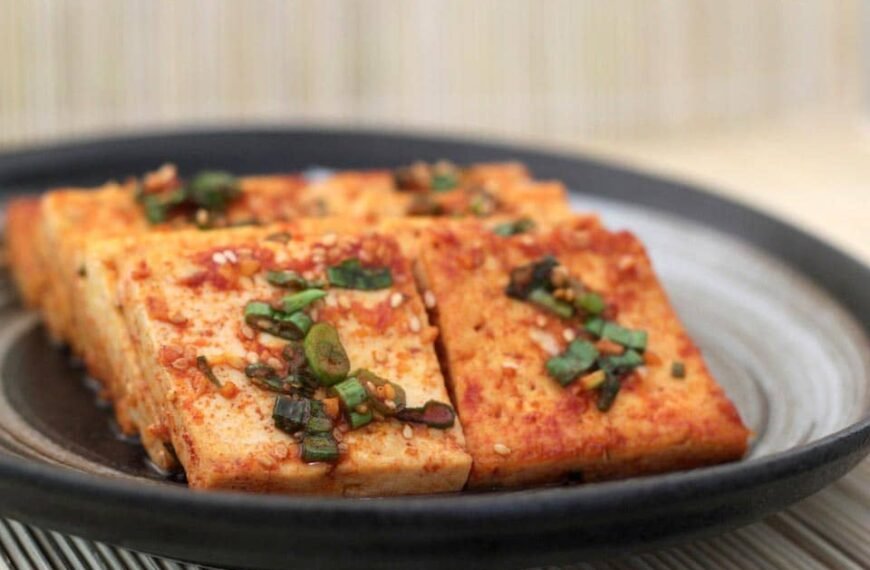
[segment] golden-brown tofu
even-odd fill
[[[419,262],[423,286],[432,293],[446,358],[444,365],[474,463],[469,487],[513,486],[561,481],[573,477],[587,481],[632,476],[736,460],[745,453],[748,434],[735,409],[705,367],[701,354],[683,329],[655,275],[642,244],[628,232],[608,232],[593,218],[582,218],[551,231],[505,238],[469,225],[433,231],[423,238]],[[505,290],[512,269],[540,260],[547,255],[554,255],[571,277],[602,293],[608,304],[607,314],[626,327],[648,331],[647,363],[622,379],[621,388],[610,410],[598,411],[596,391],[578,380],[564,388],[546,370],[547,359],[565,350],[569,340],[585,335],[582,322],[558,317],[528,302],[508,297]],[[685,378],[672,377],[672,362],[684,362]],[[599,350],[623,350],[601,342]]]
[[[39,197],[12,198],[6,205],[5,239],[6,251],[13,278],[26,306],[34,308],[38,306],[43,296],[47,284],[36,242],[40,216]]]
[[[356,237],[328,234],[318,236],[294,235],[288,243],[266,239],[266,229],[249,231],[220,230],[190,238],[190,231],[168,235],[158,243],[145,242],[132,255],[120,254],[116,257],[119,299],[144,381],[150,386],[136,397],[149,399],[156,418],[150,431],[172,444],[193,488],[349,495],[382,495],[455,491],[463,487],[471,464],[459,423],[444,431],[387,419],[342,434],[343,455],[336,465],[302,462],[295,438],[275,427],[271,415],[275,394],[254,385],[245,375],[244,367],[257,361],[281,368],[285,340],[250,329],[243,319],[245,305],[251,300],[275,300],[287,292],[265,282],[266,269],[292,269],[322,279],[326,267],[354,257],[369,265],[391,268],[393,287],[372,291],[329,288],[327,297],[317,303],[312,316],[337,328],[353,369],[366,368],[405,387],[409,406],[420,406],[429,400],[449,401],[434,349],[435,329],[430,327],[407,261],[394,240],[374,233]],[[198,355],[206,357],[223,388],[219,389],[195,366]]]

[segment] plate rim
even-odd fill
[[[870,412],[857,421],[823,438],[766,456],[692,470],[595,484],[481,493],[363,499],[256,494],[226,491],[201,493],[168,485],[146,484],[84,473],[20,458],[0,451],[0,479],[24,485],[32,485],[75,496],[122,502],[129,507],[185,510],[198,509],[202,515],[231,513],[239,518],[304,514],[328,511],[330,515],[401,518],[425,515],[430,518],[421,528],[429,533],[433,523],[509,521],[527,517],[531,509],[576,513],[601,513],[615,507],[661,505],[663,500],[681,502],[708,495],[735,492],[815,469],[852,456],[855,464],[870,448]],[[761,227],[782,238],[798,239],[815,254],[785,260],[756,234],[748,243],[775,256],[831,295],[857,322],[866,337],[870,334],[870,295],[849,288],[849,283],[823,282],[806,267],[816,265],[805,258],[824,256],[827,269],[843,268],[850,278],[870,283],[870,267],[848,253],[803,229],[745,203],[718,195],[696,184],[646,172],[602,158],[508,142],[390,129],[352,128],[304,124],[300,126],[206,127],[149,131],[141,134],[88,138],[0,153],[0,198],[9,197],[5,187],[50,164],[74,165],[79,159],[119,148],[131,149],[141,145],[156,145],[169,140],[195,139],[207,144],[207,139],[272,136],[346,138],[358,140],[388,139],[394,144],[405,142],[463,149],[459,154],[478,153],[517,158],[535,171],[535,164],[551,164],[553,170],[584,167],[616,172],[633,179],[660,186],[668,193],[680,192],[688,205],[669,208],[667,195],[654,204],[649,194],[630,201],[699,222],[713,222],[708,211],[712,208],[739,213],[757,234]],[[566,181],[573,191],[626,201],[618,188],[574,188]],[[707,218],[690,213],[693,208],[708,212]],[[746,238],[720,226],[722,230],[741,240]]]

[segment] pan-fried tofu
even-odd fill
[[[654,273],[642,244],[628,232],[608,232],[592,217],[563,224],[551,231],[504,238],[470,225],[433,231],[423,238],[419,262],[421,283],[434,302],[445,355],[445,370],[474,464],[468,486],[477,488],[508,487],[578,478],[587,481],[625,477],[718,463],[740,458],[746,450],[748,433],[732,404],[708,372],[700,353],[682,327]],[[552,255],[560,265],[559,278],[565,281],[578,279],[607,303],[593,309],[629,331],[647,331],[646,350],[642,353],[645,364],[613,380],[619,388],[614,399],[602,406],[605,374],[568,375],[565,388],[551,373],[547,362],[556,355],[565,356],[569,341],[584,340],[600,356],[629,352],[606,336],[600,340],[586,330],[585,320],[555,315],[540,305],[506,295],[512,271]],[[543,301],[560,306],[554,292]],[[563,304],[572,299],[564,288]],[[634,336],[621,342],[637,342]]]
[[[11,268],[11,273],[25,305],[29,307],[37,307],[47,285],[36,243],[40,215],[39,197],[12,198],[6,206],[5,239],[7,257]]]
[[[341,457],[337,464],[303,462],[296,437],[277,428],[271,416],[276,394],[257,386],[246,376],[245,367],[257,363],[281,369],[286,340],[252,329],[244,320],[245,305],[253,301],[275,301],[288,292],[265,281],[267,269],[292,269],[311,279],[324,279],[326,268],[354,258],[370,267],[389,268],[393,285],[383,289],[363,290],[328,287],[327,296],[314,304],[310,315],[319,323],[330,323],[337,330],[353,369],[367,369],[404,387],[408,407],[418,407],[430,400],[450,402],[433,346],[437,331],[430,326],[408,264],[394,239],[373,233],[357,236],[322,234],[318,236],[294,235],[286,243],[267,238],[265,230],[246,232],[223,230],[190,238],[191,232],[177,233],[143,243],[132,255],[117,254],[118,298],[143,380],[149,387],[136,396],[150,401],[147,407],[155,413],[149,432],[173,447],[193,488],[366,496],[453,491],[463,488],[470,466],[459,421],[447,430],[385,418],[355,430],[339,431]],[[220,385],[219,389],[196,363],[204,356]]]

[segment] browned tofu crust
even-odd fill
[[[6,204],[5,238],[6,254],[15,283],[26,306],[37,308],[47,285],[46,276],[42,269],[40,254],[36,245],[37,233],[40,221],[39,197],[21,197],[12,199]]]
[[[504,238],[472,226],[431,231],[423,240],[419,262],[423,286],[432,293],[446,358],[443,363],[474,462],[469,487],[515,486],[577,478],[588,481],[632,476],[736,460],[746,452],[748,433],[736,410],[709,373],[699,351],[681,325],[653,271],[644,247],[631,233],[606,231],[594,218],[582,218],[548,232]],[[649,331],[648,364],[629,375],[609,412],[598,411],[592,392],[575,383],[564,389],[545,372],[548,357],[563,350],[576,332],[562,320],[504,294],[511,269],[551,254],[592,289],[603,292],[612,312],[624,326]],[[687,376],[680,380],[671,376],[671,362],[684,362]]]

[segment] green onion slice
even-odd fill
[[[326,284],[319,280],[315,280],[309,281],[294,271],[290,270],[277,270],[267,272],[266,277],[267,281],[271,284],[278,287],[289,288],[301,290],[310,289],[317,289],[321,288]]]
[[[611,321],[607,321],[604,325],[601,336],[623,346],[641,351],[645,350],[647,343],[647,332],[642,330],[634,330],[623,327]]]
[[[518,267],[512,270],[510,276],[510,281],[506,289],[506,294],[511,297],[522,300],[527,300],[532,291],[540,289],[547,291],[552,290],[551,277],[552,270],[560,263],[552,256],[547,256],[536,262]]]
[[[612,355],[605,357],[599,359],[599,364],[602,369],[608,372],[619,374],[632,370],[643,365],[644,361],[643,356],[633,349],[628,349],[623,354],[617,355]]]
[[[384,415],[395,415],[406,407],[406,394],[404,390],[400,385],[380,377],[365,368],[352,373],[360,382],[368,394],[369,400],[373,408],[380,413]],[[388,391],[392,391],[392,398],[388,397]],[[389,402],[393,402],[391,406]]]
[[[358,406],[365,403],[369,397],[363,386],[357,378],[349,378],[333,386],[332,389],[339,398],[344,409],[348,411],[352,411]]]
[[[346,259],[338,265],[327,268],[327,276],[330,284],[342,288],[362,290],[375,290],[389,288],[393,283],[391,272],[388,267],[376,268],[364,268],[358,259]]]
[[[188,183],[186,189],[187,195],[192,202],[198,206],[213,211],[220,211],[225,210],[231,200],[238,196],[242,192],[238,179],[228,173],[219,171],[202,171],[194,176]]]
[[[432,176],[431,183],[432,189],[437,192],[441,192],[451,190],[459,185],[459,177],[453,172],[445,172],[443,173],[436,173]]]
[[[309,289],[283,297],[282,304],[284,311],[289,314],[292,314],[300,311],[315,301],[321,299],[326,296],[326,292],[320,289]]]
[[[309,367],[322,385],[331,386],[343,380],[347,375],[350,366],[349,359],[340,340],[337,330],[330,324],[321,322],[312,326],[305,338],[303,345],[305,354]]]
[[[557,299],[550,293],[543,289],[538,288],[531,291],[528,297],[528,301],[562,318],[570,318],[574,312],[574,308],[569,304],[561,300]]]
[[[598,395],[596,403],[596,406],[600,411],[605,412],[611,408],[621,387],[619,379],[615,376],[608,374],[607,377],[598,389]]]
[[[606,307],[606,303],[602,296],[597,293],[591,292],[584,292],[576,298],[575,305],[580,309],[591,315],[598,315],[602,313]]]
[[[455,413],[452,407],[444,403],[432,400],[429,400],[423,407],[417,408],[406,408],[396,415],[399,420],[416,423],[421,423],[433,428],[444,429],[452,427],[455,421]]]
[[[348,414],[348,423],[351,429],[357,429],[364,426],[373,421],[374,416],[371,410],[369,410],[364,413],[360,413],[356,411],[350,411]]]
[[[546,366],[548,373],[563,386],[570,384],[594,365],[599,354],[595,346],[588,341],[577,339],[570,343],[565,352],[548,360]]]
[[[598,337],[602,337],[603,330],[605,325],[605,321],[599,317],[593,317],[586,320],[584,327],[586,331]]]
[[[309,399],[295,399],[285,396],[278,396],[273,407],[272,416],[276,427],[284,431],[292,434],[301,431],[308,423],[311,416],[311,408]]]
[[[536,223],[530,218],[521,218],[511,222],[500,223],[493,227],[493,233],[500,236],[507,237],[522,234],[534,229]]]
[[[306,435],[302,443],[302,460],[308,462],[325,462],[329,463],[337,461],[339,457],[339,452],[336,440],[329,434],[321,434],[317,435]]]
[[[216,376],[213,371],[205,356],[199,355],[196,359],[196,364],[199,371],[213,384],[219,388],[222,386],[221,382]]]

